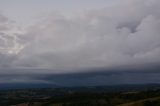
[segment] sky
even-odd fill
[[[160,56],[160,11],[159,13],[160,5],[160,0],[67,0],[1,0],[0,3],[0,75],[2,75],[0,83],[15,82],[23,81],[24,82],[51,82],[45,77],[41,78],[36,76],[40,75],[48,76],[48,74],[64,74],[66,75],[75,73],[89,73],[84,82],[88,79],[88,82],[95,82],[100,83],[104,79],[112,83],[116,83],[117,79],[121,82],[129,83],[138,82],[135,77],[141,78],[140,76],[147,76],[141,82],[159,82],[160,80],[159,76]],[[114,75],[118,78],[113,81],[113,76],[108,78],[108,75],[100,77],[95,74],[90,74],[95,72],[110,73],[111,72],[118,72]],[[133,71],[135,73],[133,79],[127,80]],[[125,75],[119,74],[119,73],[124,73],[125,70]],[[35,77],[30,76],[34,73]],[[50,80],[54,82],[55,78]],[[147,75],[144,73],[148,71]],[[130,82],[123,81],[125,80],[130,81]]]
[[[100,1],[94,0],[57,0],[20,0],[12,0],[14,1],[6,0],[1,0],[0,3],[0,11],[4,14],[9,17],[13,20],[16,21],[17,24],[23,25],[23,28],[27,23],[27,25],[30,24],[35,21],[38,16],[41,16],[50,14],[57,11],[69,16],[73,13],[75,13],[78,11],[86,10],[91,9],[93,9],[104,8],[112,5],[115,4],[115,1],[118,2],[121,0],[98,0]]]

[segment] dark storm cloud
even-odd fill
[[[121,71],[117,69],[116,71],[115,69],[113,70],[97,69],[99,71],[93,72],[87,72],[75,73],[57,74],[1,74],[0,77],[0,83],[3,84],[34,84],[47,85],[47,84],[54,87],[67,86],[88,86],[103,85],[107,85],[126,84],[135,84],[154,83],[159,83],[160,81],[160,77],[159,79],[160,73],[159,71],[156,71],[160,69],[160,67],[158,68],[152,72],[150,71],[146,72],[145,70],[136,70],[138,71],[133,70],[129,70]]]

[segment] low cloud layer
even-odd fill
[[[0,75],[0,85],[1,85],[0,89],[5,88],[11,88],[16,87],[14,88],[20,87],[24,87],[22,88],[29,87],[48,87],[75,86],[87,86],[104,85],[108,85],[127,84],[146,84],[159,83],[160,81],[160,73],[158,72],[149,72],[141,71],[141,72],[133,70],[132,72],[130,71],[122,71],[112,72],[114,71],[106,72],[107,71],[99,72],[94,72],[78,73],[60,74],[20,74],[22,75],[17,74],[13,74],[7,75],[9,74],[4,74]],[[40,86],[37,86],[38,85]]]
[[[25,33],[11,33],[13,27],[9,28],[10,24],[9,20],[0,14],[0,67],[7,68],[11,68],[44,69],[51,69],[50,73],[66,73],[71,71],[75,72],[79,70],[94,68],[111,68],[125,66],[125,67],[134,66],[140,67],[141,63],[144,68],[145,64],[150,65],[156,64],[156,65],[160,63],[160,0],[122,0],[121,3],[114,6],[102,9],[96,10],[92,10],[83,12],[70,17],[60,14],[56,13],[48,16],[44,16],[44,20],[39,20],[39,22],[25,30]],[[3,69],[0,72],[3,73]]]

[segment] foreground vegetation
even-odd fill
[[[124,87],[125,89],[114,87],[110,90],[105,87],[93,88],[95,87],[85,87],[81,88],[60,88],[40,89],[30,89],[16,90],[12,90],[0,91],[0,106],[160,106],[160,89],[157,87],[147,89],[144,87],[145,88],[135,89],[130,89],[126,87]]]

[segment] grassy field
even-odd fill
[[[128,103],[126,103],[119,105],[116,106],[160,106],[160,97],[156,97],[154,98],[149,98],[141,100],[135,101]]]

